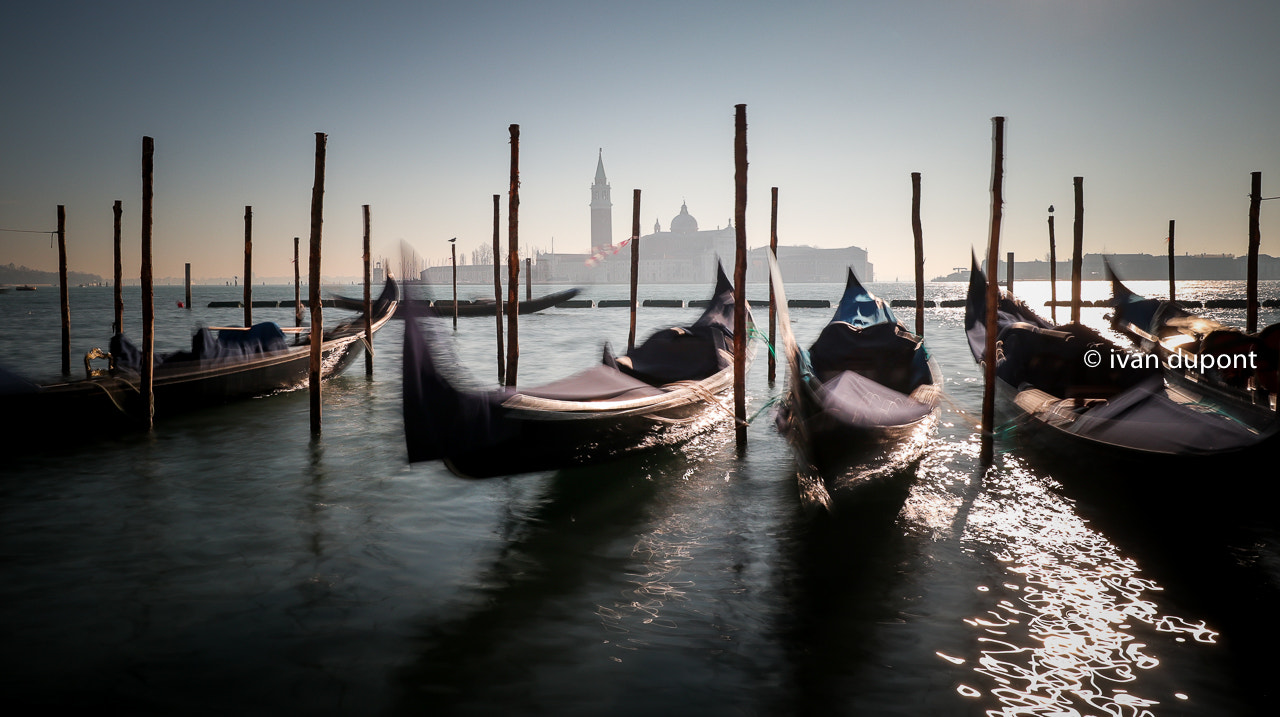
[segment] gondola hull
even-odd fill
[[[657,400],[640,402],[630,407],[595,407],[591,411],[568,410],[551,402],[543,402],[517,396],[513,404],[500,406],[494,418],[500,437],[483,445],[450,452],[443,460],[452,472],[462,477],[483,478],[604,463],[629,454],[680,444],[718,424],[724,423],[732,411],[724,405],[732,385],[732,372],[728,371],[693,388],[677,389]]]
[[[607,462],[623,455],[680,443],[733,417],[723,403],[732,386],[732,289],[722,271],[712,304],[693,326],[660,331],[626,357],[616,359],[607,351],[601,364],[559,381],[539,387],[482,391],[460,389],[445,373],[454,362],[439,355],[441,344],[414,319],[406,321],[404,356],[404,412],[406,444],[410,462],[440,460],[453,472],[462,477],[485,478]]]
[[[914,420],[898,423],[877,423],[851,422],[825,409],[822,398],[806,385],[793,390],[779,415],[779,425],[796,451],[800,462],[812,465],[821,471],[833,470],[893,449],[903,443],[917,445],[919,449],[908,458],[913,460],[924,447],[919,438],[931,435],[939,419],[942,375],[935,361],[929,360],[931,383],[912,392],[908,397],[932,407],[927,413]]]
[[[0,395],[0,410],[22,419],[2,437],[7,445],[25,448],[62,444],[73,434],[111,434],[145,425],[146,408],[141,396],[137,371],[119,367],[88,378],[40,386],[9,376]],[[154,371],[152,387],[154,416],[162,418],[202,408],[306,386],[310,375],[310,343],[301,343],[277,352],[235,360],[199,360],[159,363]],[[326,332],[321,353],[321,374],[324,379],[340,374],[365,351],[363,322],[343,323]],[[390,280],[371,322],[375,333],[393,316],[398,302],[398,287]]]
[[[1052,326],[1003,291],[998,309],[998,345],[995,392],[998,421],[1015,429],[1016,436],[1034,449],[1098,467],[1117,469],[1134,480],[1152,479],[1159,482],[1209,469],[1224,471],[1228,465],[1271,450],[1277,437],[1275,422],[1239,414],[1201,394],[1193,394],[1166,383],[1160,369],[1132,357],[1092,329],[1076,324]],[[966,315],[966,330],[975,361],[984,362],[985,275],[974,263]]]

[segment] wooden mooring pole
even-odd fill
[[[771,385],[776,381],[776,321],[775,290],[772,275],[770,271],[769,288],[769,352],[767,368],[767,381]],[[778,237],[777,232],[778,187],[771,187],[770,253],[776,258]]]
[[[113,333],[123,333],[123,275],[121,245],[122,203],[119,199],[113,203],[113,236],[114,258],[114,309],[112,329]],[[187,304],[189,309],[190,300],[188,292]]]
[[[456,333],[458,322],[458,309],[457,276],[456,243],[456,237],[450,239],[452,280],[452,298],[453,302],[452,317],[452,327]]]
[[[511,124],[509,128],[510,142],[509,204],[508,213],[508,293],[506,307],[508,324],[507,337],[507,357],[505,385],[511,387],[516,386],[519,351],[518,338],[518,296],[519,274],[518,237],[519,176],[519,124]]]
[[[191,265],[188,261],[184,267],[184,308],[191,311]]]
[[[245,281],[243,291],[244,326],[248,327],[252,326],[252,206],[245,206],[244,223],[244,272],[243,277]]]
[[[65,205],[57,205],[57,238],[59,257],[61,336],[61,369],[64,376],[70,375],[70,314],[65,224]]]
[[[370,205],[363,205],[362,209],[364,229],[363,240],[363,255],[364,303],[365,353],[365,359],[366,377],[372,377],[374,365],[371,310],[372,310],[371,285],[371,222]]]
[[[322,395],[321,390],[323,326],[322,307],[320,283],[321,279],[321,252],[323,205],[327,135],[318,131],[315,135],[315,152],[314,175],[311,210],[309,273],[310,342],[309,388],[310,392],[310,427],[312,435],[318,435],[321,431]]]
[[[500,195],[496,193],[493,197],[493,277],[495,296],[497,365],[498,384],[503,385],[505,381],[505,356],[503,334],[503,303],[499,256],[501,256],[500,241]]]
[[[155,343],[154,338],[154,292],[152,256],[154,139],[144,135],[143,140],[142,173],[141,250],[141,263],[140,280],[142,291],[141,303],[142,315],[142,359],[139,388],[144,412],[144,424],[149,432],[154,426],[154,396],[153,392]]]
[[[984,382],[980,455],[980,464],[985,467],[991,466],[993,461],[995,381],[996,377],[996,350],[997,312],[999,296],[997,273],[1003,201],[1004,117],[993,117],[993,146],[991,196],[991,219],[987,263],[986,312],[985,320],[986,330],[984,357]]]
[[[1007,252],[1006,265],[1006,289],[1011,295],[1014,291],[1014,278],[1015,274],[1014,261],[1015,252]]]
[[[745,225],[747,198],[747,137],[746,104],[737,104],[735,108],[735,221],[736,241],[734,281],[734,406],[736,443],[740,449],[746,446],[747,433],[745,385],[746,363],[746,318],[747,314],[746,287],[746,257],[747,243]]]
[[[1260,246],[1261,171],[1251,173],[1248,256],[1247,261],[1247,333],[1253,333],[1257,331],[1259,305],[1257,285],[1258,281],[1258,258]]]
[[[525,274],[526,301],[531,301],[532,297],[532,291],[531,287],[532,281],[532,257],[527,257],[524,260]]]
[[[1051,204],[1048,210],[1049,214],[1048,218],[1050,274],[1050,282],[1051,296],[1050,300],[1051,318],[1052,323],[1056,324],[1056,307],[1057,303],[1056,280],[1056,248],[1054,218],[1053,214],[1054,208]]]
[[[1175,220],[1170,219],[1168,226],[1168,270],[1169,300],[1174,302],[1175,298]]]
[[[641,189],[633,189],[632,230],[630,240],[630,316],[627,352],[630,353],[634,348],[635,344],[638,298],[639,237]]]
[[[1080,323],[1081,299],[1082,258],[1084,207],[1083,202],[1083,177],[1073,177],[1074,201],[1073,244],[1072,257],[1072,290],[1071,323]]]
[[[921,173],[915,171],[911,174],[912,186],[912,224],[914,243],[915,274],[916,290],[916,334],[922,337],[924,333],[924,259],[922,228],[920,213],[921,187]]]
[[[301,327],[303,316],[302,302],[300,296],[300,257],[299,253],[300,237],[294,237],[294,251],[295,297],[295,327]]]

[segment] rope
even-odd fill
[[[758,411],[747,420],[748,425],[752,423],[767,409],[778,402],[782,399],[782,395],[780,394],[774,396],[764,403]]]
[[[748,328],[748,338],[755,338],[760,340],[767,348],[769,352],[776,360],[777,356],[775,351],[775,347],[769,341],[766,335],[765,335],[753,326]]]

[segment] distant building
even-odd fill
[[[1168,280],[1168,255],[1132,254],[1103,254],[1089,253],[1082,257],[1082,280],[1105,280],[1104,257],[1122,280]],[[1247,257],[1228,254],[1175,255],[1175,279],[1180,280],[1247,280]],[[1046,280],[1050,279],[1049,262],[1040,260],[1014,261],[1015,280]],[[1280,279],[1280,259],[1260,253],[1258,263],[1260,280]],[[969,269],[957,267],[951,274],[934,278],[933,281],[968,281]],[[1071,280],[1071,261],[1057,261],[1056,276],[1059,281]],[[1002,282],[1006,275],[1006,261],[998,261],[996,274]],[[983,261],[982,266],[985,272],[987,262]]]
[[[714,281],[717,260],[723,261],[726,271],[732,271],[736,242],[736,232],[731,219],[714,229],[702,229],[684,201],[664,232],[660,221],[655,221],[652,233],[639,237],[638,280],[643,283],[709,283]],[[630,241],[614,246],[611,237],[611,197],[601,153],[598,157],[595,178],[591,188],[591,254],[539,253],[535,259],[533,279],[538,282],[579,284],[602,283],[625,283],[630,281]],[[874,281],[873,267],[864,249],[852,246],[839,249],[823,249],[801,246],[779,246],[778,251],[779,264],[786,280],[794,282],[843,282],[850,265],[863,281]],[[759,248],[748,253],[748,280],[763,282],[769,277],[766,250]]]
[[[724,227],[703,230],[684,202],[664,232],[660,221],[655,221],[652,233],[639,237],[638,281],[648,284],[694,283],[706,285],[715,281],[717,260],[722,261],[727,272],[732,273],[736,243],[736,231],[730,218]],[[612,240],[611,188],[604,170],[601,150],[591,190],[590,219],[592,252],[588,253],[537,252],[533,258],[533,282],[576,285],[630,282],[630,239],[615,245]],[[848,266],[864,281],[874,281],[874,271],[866,250],[853,246],[831,249],[802,246],[778,246],[778,260],[784,279],[794,283],[817,282],[844,283]],[[768,281],[767,249],[758,248],[748,253],[748,282]],[[484,283],[492,281],[492,264],[458,266],[458,283]],[[452,278],[451,266],[430,267],[422,273],[423,280],[432,283],[450,282]]]

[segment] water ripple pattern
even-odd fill
[[[1162,613],[1158,600],[1163,588],[1143,575],[1135,560],[1122,556],[1116,547],[1072,512],[1069,502],[1049,489],[1047,482],[1006,454],[1002,465],[989,473],[964,526],[963,543],[969,547],[986,551],[1005,568],[1008,580],[996,585],[978,585],[975,590],[989,596],[991,609],[963,620],[974,632],[977,650],[971,661],[938,652],[939,657],[954,665],[969,662],[974,676],[956,687],[961,696],[977,698],[986,693],[1000,705],[987,710],[988,715],[1152,715],[1163,700],[1187,700],[1184,691],[1156,694],[1144,687],[1143,674],[1160,667],[1158,636],[1173,637],[1175,642],[1214,643],[1218,635],[1202,621]]]

